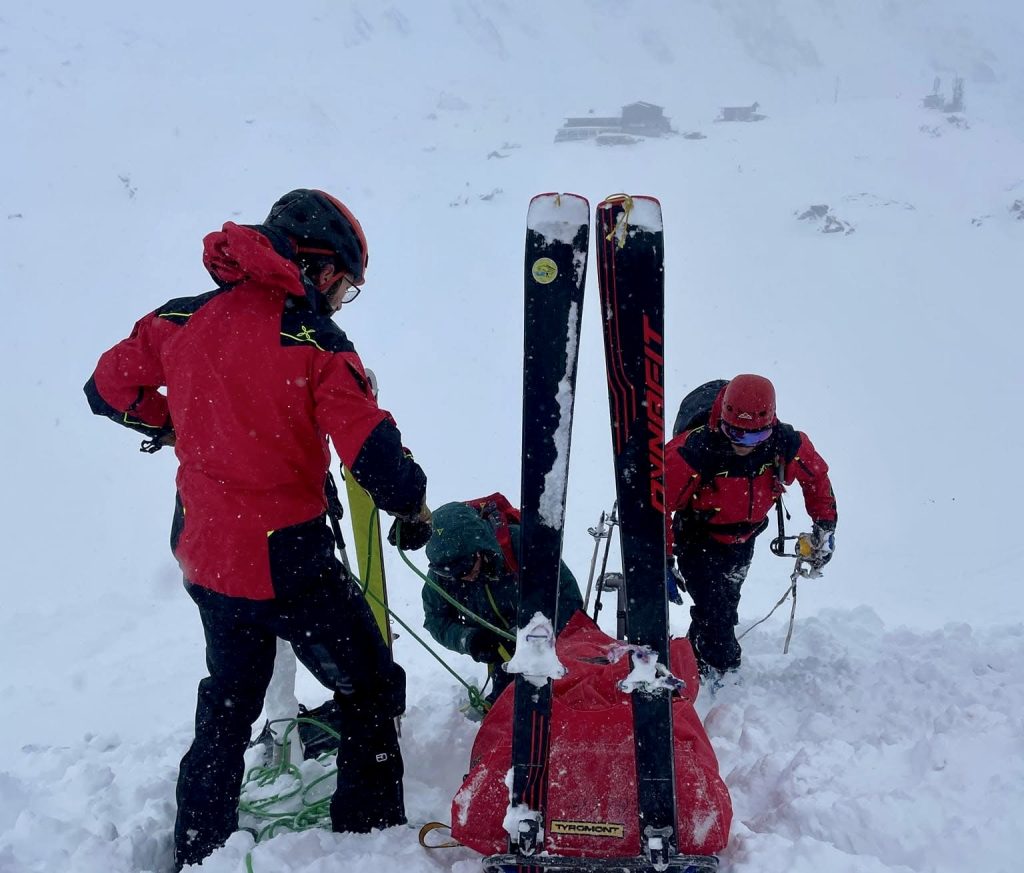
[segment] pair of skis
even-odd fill
[[[598,859],[561,857],[545,853],[547,767],[553,681],[565,673],[554,651],[558,587],[578,351],[589,242],[589,201],[575,194],[541,194],[530,202],[526,234],[520,584],[517,648],[507,670],[516,674],[510,805],[505,821],[510,853],[484,859],[487,873],[608,869],[642,871],[717,869],[717,858],[677,854],[672,727],[671,690],[662,683],[641,683],[632,695],[641,847],[638,857]],[[596,214],[596,246],[627,608],[626,639],[639,647],[647,647],[660,664],[668,665],[668,610],[665,583],[663,269],[663,234],[660,202],[651,197],[617,195],[599,203]]]

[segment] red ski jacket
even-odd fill
[[[828,475],[828,466],[804,433],[776,420],[773,435],[746,457],[737,456],[726,437],[720,432],[722,391],[712,407],[708,425],[681,433],[666,445],[666,508],[675,514],[672,526],[672,536],[676,541],[706,537],[725,543],[743,543],[760,533],[767,525],[767,516],[776,498],[795,480],[800,484],[807,512],[812,521],[833,529],[837,520],[837,506]]]
[[[179,468],[177,475],[178,503],[171,545],[188,581],[227,595],[260,600],[274,597],[270,566],[271,539],[283,530],[317,518],[327,510],[324,487],[330,459],[328,435],[340,459],[385,511],[414,515],[423,504],[426,476],[402,448],[400,435],[391,416],[377,406],[356,349],[329,317],[317,311],[314,291],[287,256],[290,242],[272,230],[228,224],[205,238],[204,264],[220,287],[206,294],[173,300],[138,321],[130,336],[103,354],[85,390],[94,412],[151,436],[174,432]]]

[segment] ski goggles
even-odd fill
[[[431,568],[436,575],[443,578],[453,580],[459,580],[471,573],[476,565],[478,555],[474,553],[467,556],[461,556],[450,561],[443,565],[432,566]]]
[[[745,447],[751,447],[756,446],[764,442],[772,435],[774,428],[771,426],[763,429],[752,431],[743,430],[722,422],[720,426],[721,431],[731,443]]]

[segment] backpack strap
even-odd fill
[[[777,537],[771,541],[771,549],[774,554],[781,554],[784,549],[785,537],[785,521],[792,518],[785,507],[783,499],[784,487],[784,474],[786,463],[781,455],[776,458],[775,472],[778,495],[775,499],[778,531]]]
[[[789,425],[781,423],[776,426],[780,437],[780,442],[775,461],[775,467],[776,489],[778,493],[776,500],[776,509],[778,532],[777,537],[772,540],[770,548],[773,553],[783,557],[785,546],[785,520],[791,520],[791,516],[785,506],[783,496],[785,489],[785,470],[788,464],[796,457],[801,441],[800,435]]]
[[[519,570],[518,557],[511,538],[510,524],[520,524],[521,514],[502,493],[497,492],[465,503],[477,511],[483,519],[490,524],[501,549],[507,564],[514,573],[518,574]]]

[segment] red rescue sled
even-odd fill
[[[641,849],[631,697],[617,687],[630,671],[629,657],[619,657],[623,644],[607,635],[582,612],[577,612],[556,642],[557,655],[569,671],[553,688],[546,817],[544,824],[544,854],[530,856],[529,869],[559,870],[608,868],[631,870],[654,869],[639,854]],[[726,846],[732,817],[731,802],[712,747],[693,705],[699,688],[698,669],[688,640],[675,638],[670,645],[671,671],[686,684],[673,703],[678,858],[673,859],[671,869],[716,870],[716,854]],[[514,686],[508,686],[483,721],[473,747],[470,770],[452,804],[452,834],[460,843],[492,857],[507,851],[509,838],[503,824],[510,798],[506,778],[510,770]],[[523,858],[512,855],[487,859],[487,870],[522,869]]]

